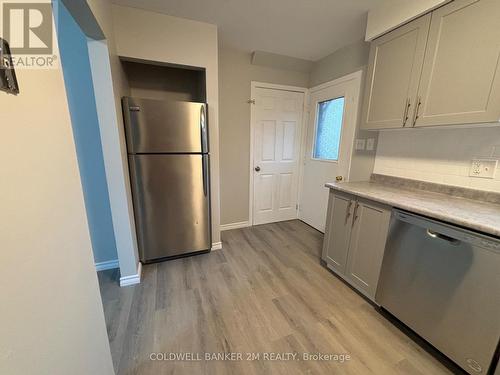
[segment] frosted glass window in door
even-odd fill
[[[338,161],[339,152],[344,110],[344,97],[340,97],[318,103],[317,112],[317,119],[313,154],[313,158],[317,159]]]

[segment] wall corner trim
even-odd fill
[[[120,277],[120,287],[123,287],[132,285],[139,284],[141,280],[142,267],[142,263],[140,262],[139,261],[137,268],[137,272],[136,274],[122,277]]]
[[[220,226],[220,230],[223,231],[235,229],[243,228],[251,226],[251,225],[249,221],[244,221],[240,222],[236,222],[227,224],[221,224]]]
[[[218,250],[222,249],[222,242],[216,242],[212,243],[212,245],[211,250],[214,251],[214,250]]]
[[[118,259],[113,259],[115,260],[112,260],[100,262],[95,263],[96,270],[97,272],[106,270],[119,268],[119,263]]]

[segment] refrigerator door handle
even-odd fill
[[[202,158],[202,170],[203,188],[203,192],[205,197],[207,197],[208,192],[209,180],[209,159],[208,155],[203,155]]]
[[[208,136],[207,117],[206,108],[206,104],[203,104],[200,108],[200,122],[201,144],[201,152],[204,153],[209,153]]]

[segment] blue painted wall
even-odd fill
[[[53,1],[58,10],[56,20],[57,33],[67,95],[71,118],[86,209],[95,262],[117,260],[117,255],[105,169],[91,71],[86,37],[74,19],[60,1]]]

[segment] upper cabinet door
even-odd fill
[[[416,114],[412,114],[413,126],[427,126],[489,122],[499,121],[500,117],[500,66],[499,62],[500,52],[500,0],[457,0],[433,12],[419,92],[421,102]]]
[[[371,46],[368,71],[364,97],[362,129],[378,129],[399,128],[410,125],[411,121],[409,114],[415,105],[426,45],[431,16],[429,14],[413,21],[373,41]]]

